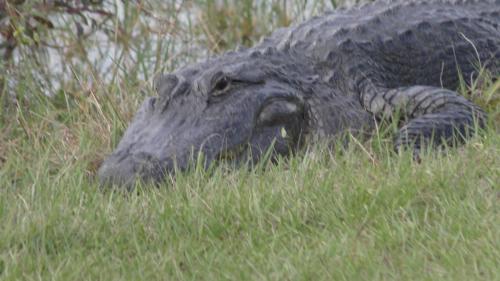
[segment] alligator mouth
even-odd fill
[[[224,162],[233,162],[237,160],[237,159],[241,159],[245,153],[248,153],[248,144],[240,144],[230,149],[226,149],[222,151],[217,155],[216,160]]]
[[[229,150],[225,150],[221,152],[217,155],[216,162],[219,164],[226,164],[231,167],[235,168],[243,166],[254,167],[258,163],[267,163],[268,160],[275,161],[275,156],[280,153],[275,153],[274,144],[275,146],[276,141],[272,141],[269,147],[265,149],[252,149],[251,144],[244,144],[238,145]]]
[[[222,163],[226,163],[233,166],[249,165],[252,166],[259,162],[276,161],[276,156],[288,154],[295,149],[298,148],[301,143],[301,134],[297,135],[288,134],[284,126],[285,125],[268,128],[274,130],[275,134],[259,136],[266,140],[263,144],[258,141],[254,141],[259,138],[252,135],[247,142],[239,144],[227,149],[220,151],[213,160]]]

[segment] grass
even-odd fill
[[[145,67],[166,53],[156,53],[155,44],[143,42],[139,67],[123,62],[145,37],[125,39],[130,49],[122,49],[112,80],[92,76],[100,73],[100,69],[89,63],[73,64],[75,79],[62,81],[60,88],[53,97],[45,97],[34,79],[23,79],[15,86],[21,94],[14,106],[4,109],[0,125],[0,280],[252,280],[500,280],[500,211],[499,207],[500,153],[498,83],[476,83],[471,91],[474,100],[489,111],[490,123],[486,131],[462,147],[443,153],[427,152],[420,163],[414,163],[408,153],[398,155],[392,152],[390,137],[384,135],[362,143],[353,142],[345,149],[329,149],[321,143],[289,159],[254,170],[229,170],[218,166],[211,174],[199,169],[180,175],[160,188],[143,187],[135,193],[101,191],[95,183],[95,173],[101,161],[115,146],[143,96],[140,92],[151,93],[147,81],[154,71],[176,67],[184,61],[168,60],[167,64],[154,67]],[[227,45],[215,47],[205,42],[212,23],[202,15],[190,23],[190,36],[200,36],[199,42],[215,51]],[[143,26],[135,15],[124,20],[130,30]],[[274,11],[268,8],[252,15],[254,19],[267,16]],[[242,42],[235,31],[225,42]],[[32,64],[16,70],[27,77]],[[167,42],[183,39],[164,34]],[[300,0],[288,10],[300,10]],[[175,52],[175,48],[162,45],[163,50]],[[235,10],[244,6],[231,2]],[[289,12],[291,18],[301,17]]]
[[[377,279],[408,280],[498,280],[499,272],[496,263],[500,254],[498,218],[498,189],[495,185],[500,179],[498,149],[500,142],[496,134],[490,133],[462,149],[438,156],[430,154],[418,165],[411,161],[410,155],[394,156],[378,152],[376,162],[355,147],[346,152],[334,152],[317,147],[306,153],[262,170],[247,170],[227,171],[217,168],[212,176],[198,170],[180,176],[174,185],[168,184],[159,189],[145,188],[138,193],[126,194],[100,191],[89,181],[84,169],[85,161],[67,162],[67,168],[54,172],[48,164],[51,152],[39,152],[38,160],[24,168],[23,182],[2,190],[0,202],[0,224],[1,274],[3,280],[33,279],[76,280],[198,279],[209,280],[259,279],[354,280]],[[8,166],[21,166],[8,160]]]

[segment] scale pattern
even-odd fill
[[[397,112],[408,121],[402,128],[396,139],[396,148],[412,145],[417,153],[421,146],[430,142],[451,144],[457,140],[456,136],[469,136],[477,125],[484,126],[485,114],[481,109],[452,90],[458,87],[460,74],[468,81],[482,69],[487,69],[495,75],[500,74],[500,1],[380,1],[351,9],[336,11],[290,28],[279,30],[261,42],[257,48],[276,48],[280,51],[301,55],[315,64],[322,79],[330,84],[333,89],[347,95],[357,95],[364,108],[378,118],[391,118]]]
[[[101,182],[128,186],[137,179],[161,182],[168,174],[188,168],[194,154],[204,154],[206,166],[221,159],[237,162],[254,162],[267,155],[266,151],[272,147],[272,155],[286,155],[312,139],[338,136],[347,132],[364,133],[372,131],[377,120],[391,119],[402,125],[395,139],[395,149],[410,148],[418,155],[424,145],[452,145],[466,140],[479,128],[484,127],[486,115],[480,108],[456,92],[460,75],[467,81],[476,76],[480,69],[488,70],[496,78],[500,73],[500,0],[464,1],[379,1],[362,6],[338,10],[288,28],[279,29],[252,48],[240,49],[181,68],[172,73],[158,76],[153,85],[159,96],[148,98],[139,110],[116,149],[104,162],[99,171]]]

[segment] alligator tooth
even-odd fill
[[[285,128],[286,127],[282,127],[280,131],[281,135],[282,138],[286,138],[287,136],[287,132]]]

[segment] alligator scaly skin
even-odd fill
[[[258,161],[270,147],[274,155],[286,155],[314,136],[322,138],[333,137],[346,132],[372,131],[376,120],[395,119],[402,124],[395,141],[396,150],[403,147],[413,149],[416,156],[424,145],[452,144],[466,140],[476,129],[485,125],[486,114],[476,105],[456,93],[460,75],[468,82],[481,70],[487,70],[496,78],[500,73],[500,0],[485,1],[380,1],[362,6],[338,10],[288,28],[279,29],[252,48],[235,51],[178,69],[172,73],[159,76],[153,84],[159,96],[148,98],[142,105],[117,148],[104,162],[99,172],[101,182],[128,186],[137,179],[160,182],[177,167],[180,171],[187,169],[194,154],[204,153],[206,165],[221,159],[230,159],[237,162]]]
[[[445,139],[452,140],[453,126],[463,135],[476,123],[484,125],[485,114],[481,109],[452,90],[459,86],[460,74],[468,82],[477,75],[481,68],[485,68],[495,75],[500,75],[500,1],[406,1],[388,2],[380,1],[351,9],[336,11],[293,27],[280,30],[264,40],[256,48],[276,48],[281,51],[304,55],[315,66],[322,79],[331,84],[332,88],[347,95],[357,95],[364,108],[378,118],[390,118],[397,111],[400,116],[410,120],[401,129],[395,144],[397,148],[403,145],[413,145],[416,150],[422,145],[420,141],[430,141],[431,135],[436,143]],[[333,131],[327,124],[322,124],[327,128],[318,128],[327,134]]]

